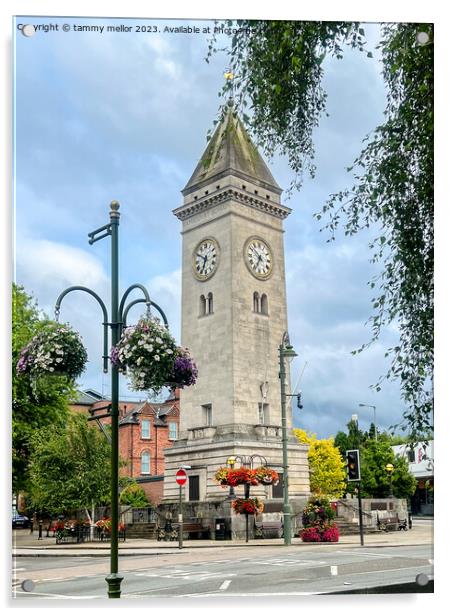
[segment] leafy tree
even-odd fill
[[[392,446],[394,438],[385,432],[379,433],[376,441],[372,429],[368,433],[360,431],[355,421],[351,421],[347,424],[348,434],[344,432],[338,432],[333,443],[338,447],[344,460],[346,451],[359,448],[360,452],[361,482],[361,492],[363,497],[387,497],[390,492],[390,480],[385,468],[389,462],[395,466],[392,478],[393,495],[399,498],[407,498],[414,493],[416,486],[416,481],[409,471],[408,461],[402,456],[395,456]],[[356,485],[352,482],[347,485],[346,492],[353,493]]]
[[[40,313],[35,302],[25,291],[22,287],[13,284],[12,293],[12,476],[13,490],[16,494],[21,490],[27,489],[30,442],[33,434],[42,427],[51,426],[57,429],[63,426],[68,414],[68,400],[73,391],[72,385],[66,378],[53,376],[40,378],[37,382],[33,382],[28,375],[16,376],[16,366],[21,350],[42,327],[47,321]]]
[[[368,284],[377,291],[372,303],[374,312],[370,319],[372,329],[371,340],[355,352],[360,352],[379,338],[383,328],[393,323],[398,324],[400,343],[386,351],[391,360],[390,368],[374,386],[379,390],[384,378],[399,379],[405,407],[401,426],[413,434],[431,427],[433,360],[433,24],[383,24],[379,47],[382,53],[383,77],[387,92],[387,103],[384,122],[365,138],[366,146],[348,170],[354,172],[353,186],[332,196],[317,215],[318,219],[329,217],[326,227],[334,238],[339,225],[351,236],[366,228],[377,229],[370,245],[373,261],[381,264],[380,274]],[[295,174],[294,186],[300,187],[305,170],[314,175],[314,149],[312,135],[326,111],[326,93],[322,87],[323,61],[328,56],[342,58],[344,45],[365,51],[365,32],[358,22],[242,21],[226,23],[235,27],[228,49],[231,73],[239,79],[226,82],[225,91],[231,91],[245,121],[267,154],[281,153],[286,156]],[[217,50],[215,36],[210,42],[207,60]],[[426,34],[427,44],[419,43],[419,32]],[[249,117],[245,112],[247,105],[253,110]]]
[[[310,472],[310,484],[311,492],[317,496],[323,495],[332,498],[336,498],[342,496],[346,488],[344,464],[338,448],[334,446],[333,439],[317,439],[315,434],[309,434],[301,429],[294,429],[294,434],[300,442],[309,445],[308,457],[308,461]]]
[[[346,451],[358,448],[360,443],[364,442],[367,438],[367,434],[359,429],[357,422],[351,420],[347,423],[348,433],[339,430],[334,439],[334,444],[339,450],[343,458],[345,459]]]
[[[143,488],[135,481],[131,481],[127,483],[125,488],[121,491],[119,500],[120,504],[138,508],[142,507],[146,507],[150,504],[145,492]]]
[[[400,498],[408,498],[415,492],[417,481],[410,473],[407,460],[401,456],[395,456],[391,446],[390,438],[381,438],[377,441],[369,439],[365,443],[360,449],[361,471],[361,489],[363,497],[379,497],[383,498],[388,496],[390,492],[390,478],[384,467],[389,463],[394,464],[394,470],[392,476],[392,490],[395,497]]]
[[[96,428],[89,425],[85,416],[73,413],[69,416],[66,426],[62,428],[47,427],[35,432],[31,439],[32,449],[30,459],[30,488],[33,505],[37,510],[45,510],[55,514],[85,508],[87,517],[91,520],[90,509],[95,505],[108,503],[110,498],[110,444],[103,434]]]

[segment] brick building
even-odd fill
[[[158,505],[163,495],[164,456],[163,449],[172,447],[179,435],[179,390],[175,390],[164,402],[156,403],[145,401],[135,402],[123,400],[119,402],[119,451],[120,459],[126,463],[120,470],[120,475],[135,479],[143,488],[150,502]],[[79,393],[78,397],[71,405],[71,410],[84,413],[90,417],[101,416],[107,412],[110,401],[102,397],[99,393],[91,390]],[[103,417],[96,422],[100,427],[110,424],[108,417]]]

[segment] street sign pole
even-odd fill
[[[178,518],[179,528],[179,549],[183,549],[183,507],[182,488],[185,484],[187,480],[187,476],[186,471],[181,467],[176,474],[176,481],[179,486],[179,514]]]
[[[182,503],[182,486],[183,485],[179,484],[179,549],[183,549],[183,522]]]

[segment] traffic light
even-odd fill
[[[348,481],[360,481],[360,471],[359,450],[346,450],[347,473],[347,477]]]

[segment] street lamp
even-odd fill
[[[288,446],[286,406],[286,401],[287,395],[285,391],[286,371],[285,360],[288,359],[290,361],[298,355],[290,344],[288,332],[284,332],[279,349],[279,371],[281,395],[282,431],[283,474],[283,492],[284,500],[283,509],[284,531],[284,545],[291,545],[292,530],[291,529],[291,512],[289,498],[288,463]]]
[[[389,463],[385,465],[385,469],[388,474],[389,478],[389,498],[393,498],[394,497],[393,493],[392,484],[392,476],[394,469],[394,468],[393,464]]]
[[[230,456],[227,460],[226,462],[230,469],[233,470],[236,461],[236,457],[234,456]],[[235,499],[235,495],[234,486],[230,485],[229,490],[228,499],[232,500]]]
[[[118,246],[119,224],[119,204],[116,200],[110,203],[110,222],[88,234],[90,245],[106,237],[111,236],[111,310],[110,319],[105,305],[101,298],[93,291],[87,287],[81,286],[72,286],[64,290],[57,299],[55,306],[55,318],[58,322],[62,299],[69,293],[73,291],[83,291],[95,298],[101,308],[103,316],[103,372],[108,373],[108,327],[111,327],[111,346],[115,346],[119,341],[123,329],[126,325],[127,315],[131,307],[139,303],[145,303],[149,312],[151,306],[155,307],[160,314],[166,327],[168,327],[166,316],[159,306],[150,300],[149,293],[142,284],[133,284],[125,292],[119,303],[119,265]],[[111,421],[111,532],[110,555],[110,573],[106,578],[109,598],[120,598],[122,577],[118,572],[118,540],[119,504],[118,500],[119,458],[119,444],[118,440],[119,426],[119,370],[113,363],[111,369],[111,403],[99,409],[107,409],[106,413],[88,418],[97,420],[107,416]],[[132,301],[126,306],[127,297],[135,288],[142,291],[144,297]]]
[[[376,442],[378,440],[377,433],[376,413],[376,406],[362,403],[359,403],[359,406],[362,407],[366,407],[371,408],[373,409],[374,419],[374,424],[375,438]]]
[[[361,488],[361,479],[357,483],[358,508],[359,522],[360,538],[360,542],[361,546],[364,546],[364,540],[363,517],[362,509]],[[358,415],[354,414],[351,417],[352,422],[356,423],[356,442],[355,446],[356,446],[359,453],[360,445],[359,438]]]

